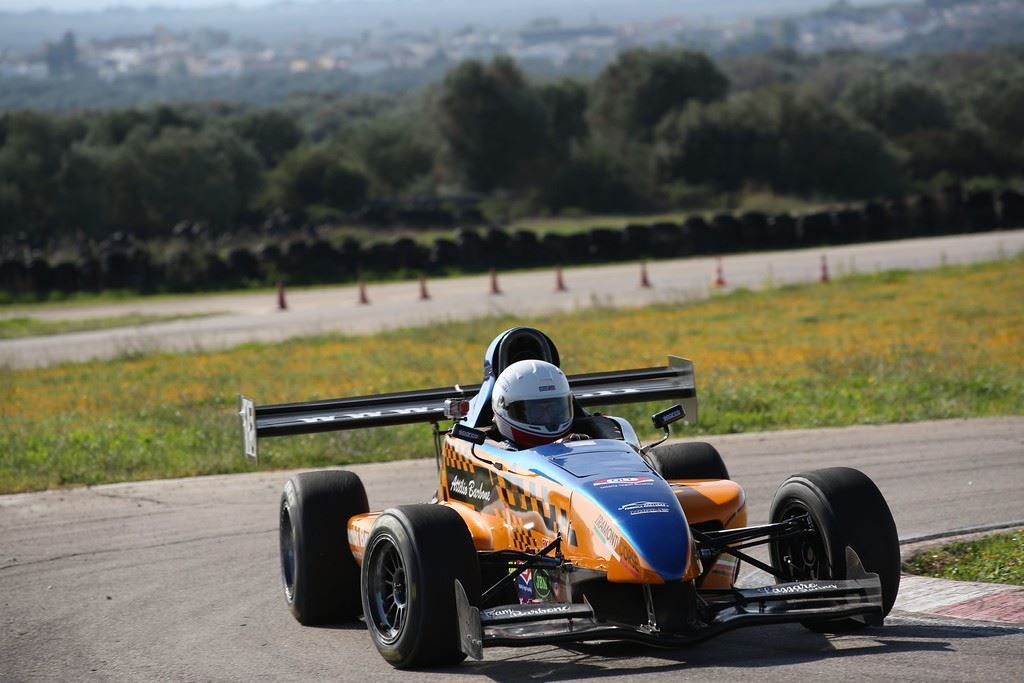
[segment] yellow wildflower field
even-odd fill
[[[741,291],[699,302],[628,310],[595,310],[538,318],[499,318],[410,329],[365,337],[327,337],[185,355],[155,355],[31,370],[0,370],[0,492],[125,480],[243,471],[235,394],[243,393],[265,404],[479,382],[483,351],[497,332],[517,324],[542,328],[559,346],[564,370],[573,373],[663,364],[668,353],[691,358],[696,364],[701,423],[696,432],[714,433],[1024,413],[1024,258],[981,265],[847,277],[831,283],[786,287],[756,293]],[[268,440],[261,448],[271,467],[313,466],[433,455],[428,428],[419,426]],[[645,405],[621,409],[645,435],[648,415],[661,406]]]

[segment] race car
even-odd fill
[[[621,639],[674,648],[738,627],[796,621],[821,632],[880,625],[895,601],[900,579],[899,545],[892,515],[880,491],[866,475],[849,467],[814,470],[788,477],[773,496],[769,523],[748,527],[745,496],[714,447],[706,443],[666,443],[672,422],[697,420],[697,403],[693,363],[670,355],[666,366],[568,376],[572,405],[571,437],[532,447],[517,447],[495,431],[492,401],[501,372],[516,362],[530,359],[560,367],[559,353],[550,338],[539,330],[520,326],[500,333],[486,349],[482,384],[262,407],[239,396],[246,458],[257,462],[259,438],[415,423],[433,425],[438,485],[431,501],[371,512],[360,477],[343,469],[299,473],[285,483],[279,510],[281,568],[286,604],[301,625],[318,625],[363,619],[379,654],[398,669],[450,665],[469,657],[480,659],[486,647]],[[590,410],[617,404],[659,401],[669,404],[651,419],[664,438],[643,446],[629,421]],[[742,561],[773,575],[777,583],[751,588],[735,586]],[[770,564],[749,555],[748,549],[767,544]]]

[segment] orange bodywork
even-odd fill
[[[437,502],[456,511],[464,520],[478,551],[510,550],[536,552],[558,537],[562,539],[560,551],[563,558],[577,567],[606,573],[610,582],[659,584],[664,582],[608,520],[596,504],[566,487],[534,472],[517,468],[516,453],[488,448],[486,459],[474,454],[471,444],[447,436],[443,443]],[[745,497],[739,485],[727,480],[669,481],[690,525],[715,521],[722,528],[743,527],[746,523]],[[691,559],[682,578],[685,582],[702,576],[701,587],[728,587],[735,577],[736,563],[727,556],[721,557],[706,572],[692,551]],[[348,543],[354,556],[361,565],[365,545],[379,513],[372,512],[350,518],[348,525]],[[480,485],[485,476],[488,487]]]
[[[692,481],[671,481],[672,487],[684,510],[689,524],[717,523],[723,529],[741,528],[747,525],[747,509],[745,503],[745,496],[741,487],[731,480],[696,480]],[[735,557],[728,555],[720,555],[711,567],[707,568],[704,577],[699,584],[702,589],[730,588],[737,577],[739,562]]]

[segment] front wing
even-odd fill
[[[484,646],[519,646],[600,640],[626,640],[667,647],[691,644],[735,628],[756,625],[865,617],[882,614],[883,607],[880,581],[877,574],[866,572],[855,552],[849,546],[846,550],[849,579],[842,580],[811,580],[743,589],[701,592],[706,619],[685,632],[662,631],[654,623],[640,626],[603,621],[588,603],[537,603],[504,606],[481,610],[471,605],[461,584],[456,580],[456,595],[461,647],[467,656],[481,660]]]

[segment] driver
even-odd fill
[[[492,407],[495,425],[500,434],[519,448],[530,448],[554,442],[568,435],[573,421],[573,399],[566,376],[557,366],[541,360],[523,360],[511,364],[498,376],[492,395]]]

